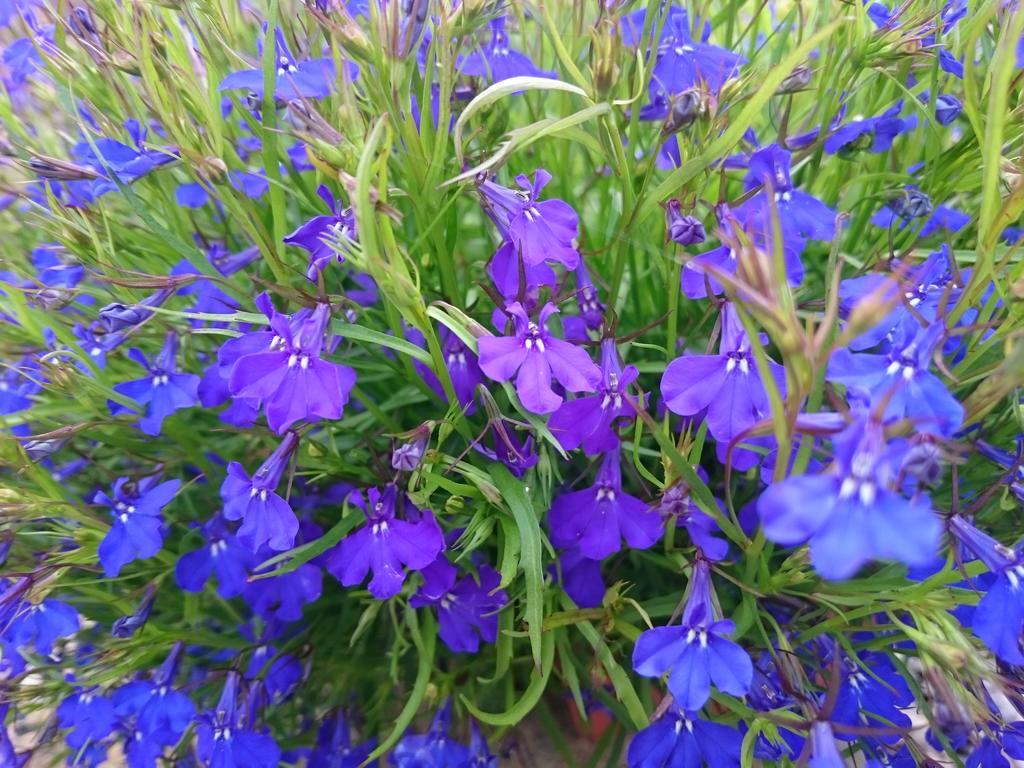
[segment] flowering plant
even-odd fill
[[[70,4],[0,2],[3,262],[0,278],[0,767],[63,761],[72,766],[209,766],[213,768],[495,766],[507,759],[638,768],[950,763],[997,768],[1024,757],[1024,448],[1021,217],[1024,212],[1024,17],[1017,0],[812,3],[488,0],[296,0]],[[537,758],[538,740],[559,757]]]

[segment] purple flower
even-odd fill
[[[355,372],[347,366],[326,361],[321,357],[330,316],[330,306],[320,302],[311,313],[288,317],[276,312],[268,313],[271,331],[249,335],[233,341],[243,345],[244,352],[234,362],[227,380],[232,396],[261,400],[265,409],[268,425],[280,435],[298,420],[339,419],[356,379]]]
[[[331,213],[314,217],[283,239],[284,244],[295,245],[309,252],[310,260],[306,275],[309,280],[316,281],[317,275],[324,270],[331,261],[344,262],[344,257],[332,246],[332,242],[348,240],[357,241],[356,219],[352,208],[343,208],[330,191],[326,185],[320,185],[316,192],[326,204]]]
[[[349,725],[344,713],[341,709],[337,709],[323,721],[319,729],[316,744],[309,758],[308,768],[364,768],[375,768],[379,763],[375,760],[369,763],[364,763],[376,746],[376,740],[372,739],[358,745],[353,745]]]
[[[508,300],[514,300],[522,296],[534,297],[541,286],[546,286],[554,290],[557,285],[558,277],[553,268],[546,263],[531,265],[524,264],[516,244],[510,240],[505,240],[497,250],[486,268],[499,293]],[[577,265],[577,270],[582,263],[581,259]]]
[[[668,94],[677,94],[704,83],[711,92],[718,92],[727,79],[734,76],[745,59],[741,56],[707,42],[711,27],[705,27],[700,42],[693,39],[688,15],[684,9],[670,4],[662,29],[651,86],[652,91],[662,91]],[[644,12],[636,12],[625,19],[623,26],[623,42],[629,45],[637,45],[644,25]]]
[[[673,705],[666,714],[633,737],[628,750],[628,768],[699,768],[702,764],[711,768],[740,768],[743,734],[732,727],[698,718],[691,713],[686,714]]]
[[[297,61],[291,52],[280,28],[274,28],[274,38],[277,62],[275,82],[275,97],[283,101],[323,98],[330,95],[335,78],[333,59],[325,58]],[[244,89],[261,99],[264,93],[264,75],[262,69],[251,69],[231,73],[220,82],[219,91]]]
[[[864,412],[856,420],[833,438],[835,460],[829,473],[791,477],[769,487],[758,500],[758,509],[768,539],[788,547],[810,541],[811,562],[822,576],[832,579],[845,579],[853,576],[860,567],[872,559],[896,560],[911,566],[925,565],[933,558],[938,548],[942,528],[926,499],[907,500],[892,487],[907,448],[900,441],[886,442],[882,424]]]
[[[224,501],[224,517],[229,520],[244,520],[238,532],[238,540],[254,552],[266,545],[276,551],[284,551],[293,547],[298,529],[298,521],[288,502],[276,493],[285,469],[299,442],[298,434],[289,431],[277,448],[251,477],[238,462],[232,462],[228,465],[226,478],[220,489],[221,497]]]
[[[85,267],[70,259],[62,246],[53,243],[40,246],[34,249],[31,254],[31,262],[36,269],[39,281],[45,285],[72,288],[78,285],[85,276]]]
[[[880,116],[866,119],[855,119],[834,130],[823,143],[826,152],[843,156],[850,156],[863,149],[876,153],[884,152],[890,149],[896,137],[915,129],[917,121],[915,116],[905,119],[898,116],[904,106],[901,100]]]
[[[843,768],[847,765],[837,746],[831,725],[827,722],[817,721],[812,724],[810,735],[811,745],[809,764],[810,768]]]
[[[614,338],[608,338],[601,341],[601,379],[595,394],[564,402],[550,417],[548,427],[566,450],[574,450],[582,445],[588,456],[617,449],[618,444],[617,429],[623,424],[633,421],[640,406],[636,399],[628,394],[628,390],[639,374],[634,366],[622,367]]]
[[[466,765],[471,757],[466,746],[451,739],[448,735],[451,722],[451,703],[449,699],[437,712],[428,731],[423,734],[407,734],[397,743],[391,757],[395,768],[452,768]]]
[[[936,120],[940,125],[947,126],[954,122],[963,113],[963,106],[960,100],[950,94],[940,94],[936,97],[935,110],[935,116]],[[924,92],[918,97],[922,102],[927,105],[930,98],[929,92]]]
[[[931,324],[937,320],[943,306],[952,306],[959,300],[964,282],[970,274],[970,270],[962,270],[958,275],[953,271],[951,256],[948,246],[944,245],[915,268],[906,270],[906,276],[897,281],[896,277],[878,273],[871,273],[842,281],[840,285],[840,306],[847,318],[859,303],[874,297],[886,302],[895,301],[901,296],[905,301],[899,301],[875,326],[850,343],[850,350],[857,351],[867,349],[884,341],[912,338],[920,328],[919,317]]]
[[[728,443],[770,414],[766,391],[750,349],[749,341],[732,306],[726,303],[722,312],[722,333],[718,355],[686,355],[671,362],[666,368],[661,381],[661,392],[667,408],[674,413],[685,416],[694,416],[707,409],[706,419],[710,433],[718,443]],[[785,377],[783,367],[769,360],[769,368],[781,393],[785,395]]]
[[[720,691],[736,696],[743,696],[749,690],[753,675],[753,664],[747,652],[726,637],[736,629],[732,621],[714,619],[714,598],[708,562],[700,558],[694,563],[690,592],[679,627],[659,627],[644,631],[637,640],[633,655],[633,667],[640,676],[656,678],[668,674],[668,687],[679,707],[690,712],[700,709],[709,699],[712,682]]]
[[[561,200],[538,200],[540,192],[553,177],[545,169],[537,169],[533,183],[523,174],[515,177],[521,191],[501,186],[486,178],[478,183],[478,187],[486,210],[527,267],[535,267],[549,261],[559,262],[567,269],[574,269],[580,259],[575,240],[578,236],[578,216],[571,206]]]
[[[31,408],[35,401],[32,396],[42,391],[41,377],[38,365],[27,359],[21,363],[7,366],[0,372],[0,415],[7,415]]]
[[[447,328],[442,327],[439,334],[445,363],[447,367],[453,388],[460,405],[466,408],[469,415],[475,411],[474,401],[477,386],[485,380],[479,366],[477,356],[458,336]],[[430,367],[415,359],[412,365],[432,390],[441,398],[445,397],[444,390],[436,375]],[[426,350],[426,342],[419,330],[408,328],[406,334],[408,339],[422,348]]]
[[[178,559],[175,569],[176,582],[185,592],[200,593],[212,574],[216,574],[218,584],[217,593],[226,600],[239,595],[245,590],[249,570],[255,565],[251,549],[241,545],[220,516],[214,516],[202,529],[206,543],[200,549],[184,554]]]
[[[887,201],[872,217],[870,221],[875,226],[882,228],[889,228],[898,222],[902,229],[914,219],[923,218],[931,214],[934,206],[929,196],[915,187],[909,186],[904,189],[902,194]]]
[[[772,242],[774,229],[772,210],[776,211],[780,227],[785,238],[797,237],[814,240],[831,240],[835,233],[835,212],[818,199],[794,188],[790,174],[791,153],[774,144],[760,149],[751,156],[745,181],[746,190],[763,189],[736,209],[737,216],[751,225],[757,233],[765,237],[767,242]]]
[[[619,448],[604,454],[594,485],[584,490],[562,494],[554,499],[549,514],[553,545],[561,547],[577,547],[584,556],[599,561],[620,550],[622,538],[632,548],[645,549],[653,545],[661,535],[663,521],[643,501],[624,492],[622,486]]]
[[[67,745],[77,750],[91,742],[99,742],[107,738],[115,730],[116,718],[113,703],[108,697],[104,696],[95,688],[79,690],[61,702],[57,709],[57,718],[61,728],[72,729],[66,736]]]
[[[444,547],[443,534],[430,510],[419,511],[394,485],[388,485],[382,493],[375,488],[368,489],[368,502],[364,510],[368,524],[348,535],[328,557],[326,567],[345,587],[361,585],[370,570],[374,573],[368,587],[371,594],[379,600],[386,600],[398,594],[404,583],[406,569],[421,570],[433,562]],[[398,503],[404,503],[404,520],[396,516]]]
[[[24,648],[32,645],[38,654],[45,657],[52,653],[54,642],[59,638],[73,636],[79,629],[78,613],[71,605],[55,599],[46,599],[36,604],[24,603],[5,624],[1,631],[5,639],[10,640],[16,648]]]
[[[972,629],[991,651],[1008,664],[1023,665],[1022,640],[1024,636],[1024,553],[1018,548],[1006,546],[974,527],[966,518],[958,514],[949,519],[949,530],[960,543],[985,564],[995,577],[973,613]]]
[[[560,582],[567,595],[579,606],[583,608],[597,607],[602,604],[606,591],[601,572],[601,562],[588,558],[577,548],[571,548],[561,553],[557,570],[552,566],[553,576]]]
[[[590,277],[584,262],[580,260],[575,270],[575,277],[577,286],[576,295],[580,315],[588,329],[596,331],[600,329],[604,321],[605,306],[600,302],[597,291]]]
[[[439,636],[451,650],[457,653],[477,653],[481,640],[490,644],[496,642],[498,627],[498,612],[508,601],[506,591],[499,589],[500,575],[485,564],[478,568],[477,576],[466,575],[456,581],[457,569],[442,556],[421,571],[425,582],[409,601],[412,608],[437,607],[439,623]]]
[[[861,652],[858,659],[860,666],[849,659],[842,659],[842,681],[830,719],[834,722],[854,727],[866,725],[878,728],[911,728],[911,721],[905,712],[914,702],[914,697],[902,675],[898,673],[889,657],[881,653]],[[890,743],[897,741],[899,735],[883,733],[876,737],[869,737],[872,742],[880,741]]]
[[[681,481],[665,490],[654,508],[663,517],[686,529],[694,545],[699,548],[706,559],[717,562],[724,559],[728,551],[728,543],[715,536],[720,532],[717,524],[713,518],[698,507],[692,499],[690,489]],[[706,474],[702,467],[697,467],[697,472],[706,481]]]
[[[549,413],[556,410],[564,400],[551,389],[552,379],[556,380],[571,392],[593,392],[601,380],[601,370],[592,362],[584,350],[550,334],[547,329],[547,321],[557,310],[550,302],[541,310],[538,323],[532,322],[520,302],[513,302],[505,307],[514,322],[515,336],[481,337],[478,341],[480,369],[491,379],[504,382],[516,375],[516,390],[524,407],[534,413]]]
[[[113,525],[98,547],[98,557],[108,578],[116,577],[125,565],[137,559],[147,559],[157,554],[162,547],[163,537],[161,510],[171,502],[181,485],[180,480],[175,479],[158,484],[155,475],[134,483],[124,476],[115,481],[112,491],[112,497],[101,491],[94,496],[93,503],[109,506],[113,517]]]
[[[320,597],[322,590],[322,574],[319,566],[306,562],[297,569],[268,578],[259,578],[249,583],[244,593],[244,598],[255,613],[267,620],[274,620],[282,622],[292,622],[302,620],[303,606],[316,602]]]
[[[681,214],[681,202],[677,199],[670,199],[666,205],[666,227],[668,239],[682,246],[688,246],[703,243],[706,239],[706,233],[702,222],[694,216]]]
[[[220,768],[277,768],[280,761],[280,751],[273,739],[268,735],[256,731],[253,723],[240,712],[236,711],[239,674],[233,671],[228,674],[219,702],[212,712],[203,714],[198,718],[197,735],[197,754],[205,765]]]
[[[135,729],[146,740],[162,745],[174,745],[191,722],[195,714],[194,706],[189,698],[171,687],[183,646],[179,641],[172,649],[171,653],[154,675],[152,680],[137,680],[122,687],[114,694],[113,699],[116,714],[123,719],[131,716],[135,721]]]
[[[458,66],[459,73],[469,76],[486,78],[493,83],[519,76],[545,77],[550,78],[555,77],[555,73],[541,70],[524,54],[511,48],[508,36],[505,30],[506,19],[503,15],[490,21],[491,38],[488,44],[466,56]]]
[[[177,334],[170,332],[167,336],[163,349],[152,362],[140,351],[134,348],[129,351],[129,357],[147,371],[147,377],[122,383],[114,386],[114,391],[137,402],[140,406],[144,406],[144,413],[139,422],[139,428],[145,434],[154,436],[160,434],[164,419],[176,411],[194,406],[198,401],[197,389],[200,379],[195,374],[177,374],[176,356],[178,344]],[[108,400],[108,406],[114,415],[131,409]]]
[[[826,376],[827,380],[840,383],[869,402],[878,402],[888,396],[885,412],[885,419],[910,418],[918,429],[948,436],[961,425],[963,418],[963,408],[937,377],[929,371],[931,360],[945,330],[941,322],[937,322],[926,328],[918,328],[916,333],[907,339],[895,339],[891,350],[886,354],[852,353],[845,348],[836,350],[830,359]]]
[[[535,448],[533,434],[527,433],[526,439],[520,440],[518,431],[509,428],[510,421],[499,415],[490,419],[484,437],[474,445],[474,449],[492,461],[499,461],[507,467],[515,477],[520,478],[540,460]],[[489,436],[492,447],[488,447],[484,442]]]

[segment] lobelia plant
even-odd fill
[[[522,0],[277,0],[67,5],[16,0],[0,4],[3,261],[0,278],[0,765],[469,768],[585,764],[646,768],[963,765],[1002,768],[1024,758],[1024,326],[1020,309],[1024,202],[1024,14],[1018,1],[910,0],[901,4]]]

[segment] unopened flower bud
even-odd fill
[[[705,228],[700,220],[693,216],[683,214],[681,210],[681,202],[677,199],[670,199],[666,205],[666,225],[668,239],[683,246],[688,246],[704,242],[706,238]]]

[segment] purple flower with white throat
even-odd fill
[[[614,338],[607,338],[601,341],[601,379],[595,394],[566,401],[550,416],[548,427],[566,450],[572,450],[581,446],[589,456],[617,449],[618,443],[617,427],[635,420],[640,404],[628,391],[639,375],[635,366],[622,366]]]
[[[569,204],[561,200],[538,200],[540,193],[552,177],[545,169],[537,169],[533,183],[525,174],[515,177],[520,190],[510,189],[485,178],[477,184],[487,212],[527,266],[532,267],[551,261],[560,263],[567,269],[574,269],[580,259],[576,243],[578,235],[578,216]]]
[[[811,561],[817,571],[827,579],[851,578],[861,566],[873,559],[896,560],[911,566],[927,565],[937,553],[942,528],[926,498],[905,499],[894,486],[907,447],[903,441],[887,442],[882,424],[869,414],[860,412],[854,422],[833,437],[835,459],[830,472],[814,475],[792,476],[769,487],[758,500],[757,506],[768,540],[791,547],[809,541]]]
[[[118,384],[113,387],[114,391],[137,402],[140,406],[144,406],[143,415],[139,421],[139,428],[145,435],[160,435],[164,419],[176,411],[194,406],[198,401],[197,390],[200,378],[193,374],[182,374],[177,372],[176,357],[178,345],[177,333],[170,332],[160,353],[151,361],[138,349],[131,349],[128,354],[132,360],[147,370],[147,377]],[[113,415],[132,409],[108,400],[108,406]]]
[[[506,18],[502,16],[490,21],[491,38],[488,44],[464,57],[458,65],[458,73],[469,76],[486,78],[493,83],[515,77],[525,76],[550,78],[555,77],[555,73],[539,69],[525,54],[511,48],[508,35],[505,30]]]
[[[436,607],[439,621],[439,636],[452,651],[459,653],[477,653],[481,642],[494,643],[497,638],[499,610],[509,601],[504,590],[499,589],[500,575],[487,565],[480,566],[475,577],[468,574],[457,580],[457,569],[442,555],[421,571],[425,582],[409,601],[412,608]]]
[[[479,364],[482,371],[491,379],[502,382],[516,376],[516,390],[524,407],[534,413],[549,413],[556,410],[564,400],[551,389],[552,379],[556,380],[571,392],[593,392],[601,380],[601,370],[592,362],[584,350],[552,335],[547,329],[547,321],[557,310],[550,302],[541,310],[538,322],[533,322],[520,302],[513,302],[505,307],[514,324],[515,335],[501,337],[485,336],[478,339]]]
[[[196,753],[205,765],[221,768],[276,768],[280,761],[280,751],[276,743],[269,735],[259,732],[244,712],[238,711],[237,702],[240,676],[238,672],[232,671],[228,673],[218,704],[209,712],[198,717]]]
[[[63,637],[70,637],[76,634],[79,629],[78,612],[70,605],[57,599],[46,599],[34,604],[24,603],[14,610],[13,616],[4,618],[4,625],[0,633],[18,649],[33,646],[38,654],[45,657],[52,653],[55,641]]]
[[[791,178],[791,153],[773,144],[760,149],[751,156],[745,181],[745,187],[748,191],[764,188],[736,209],[737,217],[751,225],[753,231],[764,236],[768,243],[773,239],[773,210],[777,216],[784,238],[800,238],[814,240],[831,240],[835,233],[836,213],[822,202],[811,195],[796,189]]]
[[[147,740],[162,745],[173,745],[178,741],[196,714],[190,698],[172,687],[183,647],[181,642],[175,644],[167,658],[156,671],[151,680],[136,680],[118,689],[113,698],[116,713],[122,720],[129,717],[134,718],[134,727]]]
[[[958,514],[949,519],[949,530],[958,542],[986,565],[994,577],[974,611],[971,622],[973,631],[998,658],[1009,664],[1024,665],[1024,560],[1024,554],[1019,547],[1006,546],[978,529],[964,516]]]
[[[276,57],[276,71],[274,81],[275,97],[283,101],[323,98],[330,95],[335,78],[333,59],[327,58],[298,61],[289,48],[280,28],[274,27],[274,41]],[[263,97],[265,80],[263,70],[258,68],[232,72],[220,82],[219,91],[244,89],[258,98]]]
[[[137,559],[147,559],[157,554],[163,546],[163,522],[160,511],[172,501],[182,482],[175,479],[158,484],[155,475],[134,483],[125,477],[118,478],[114,484],[111,497],[101,491],[96,493],[92,502],[110,507],[113,525],[98,547],[98,557],[108,578],[117,577],[125,565]]]
[[[293,547],[298,527],[298,521],[288,502],[275,492],[279,484],[289,461],[298,446],[299,438],[295,432],[288,432],[277,448],[251,478],[239,462],[232,462],[228,465],[226,478],[220,489],[221,496],[224,501],[224,517],[229,520],[244,520],[237,538],[254,552],[266,545],[277,551],[284,551]]]
[[[215,574],[218,582],[217,593],[226,600],[239,595],[245,590],[249,570],[256,564],[251,549],[242,545],[220,516],[216,516],[203,526],[204,546],[181,556],[177,562],[175,570],[176,583],[185,592],[200,593],[211,576]]]
[[[229,390],[233,396],[261,400],[266,413],[268,426],[280,435],[299,420],[339,419],[357,378],[355,372],[347,366],[328,361],[322,358],[331,312],[329,305],[319,302],[311,313],[290,317],[274,312],[269,315],[271,331],[259,334],[251,342],[258,349],[266,343],[262,350],[242,355],[235,360],[228,379]]]
[[[577,547],[584,556],[596,560],[600,560],[620,550],[623,538],[631,548],[645,549],[653,545],[662,533],[662,520],[645,502],[624,492],[622,485],[620,451],[617,447],[604,455],[594,485],[584,490],[562,494],[554,499],[549,514],[553,545],[561,547]]]
[[[340,263],[344,261],[344,257],[333,243],[358,240],[355,216],[352,207],[343,207],[326,185],[319,185],[317,193],[332,213],[313,217],[282,240],[285,244],[297,246],[309,252],[311,259],[305,275],[309,280],[315,281],[319,273],[323,271],[332,260]]]
[[[963,419],[963,407],[947,389],[938,377],[929,371],[932,358],[943,337],[945,329],[940,321],[926,328],[919,328],[908,337],[902,332],[893,341],[892,348],[885,354],[853,353],[844,348],[835,350],[829,362],[825,379],[842,384],[868,401],[879,401],[888,396],[885,412],[886,419],[910,418],[918,429],[947,436],[959,427]]]
[[[667,408],[674,413],[685,416],[694,416],[707,409],[706,419],[710,433],[718,443],[727,443],[770,415],[767,394],[750,347],[750,342],[731,304],[726,304],[722,311],[722,331],[718,355],[686,355],[671,362],[666,368],[661,381],[661,392]],[[785,395],[785,376],[783,367],[768,360],[769,369],[781,394]]]
[[[345,587],[352,587],[362,583],[371,570],[373,575],[369,584],[369,592],[380,601],[396,596],[401,590],[406,576],[405,570],[421,570],[434,562],[444,547],[443,534],[430,510],[419,511],[394,485],[387,485],[383,492],[371,487],[366,494],[368,498],[364,511],[367,521],[366,525],[350,534],[328,555],[326,567]],[[403,506],[403,518],[397,517],[399,503]]]
[[[628,750],[628,768],[697,768],[704,764],[711,768],[740,768],[743,736],[736,728],[708,720],[699,719],[693,712],[685,713],[673,704],[663,716],[634,736]]]
[[[658,678],[668,673],[668,687],[678,705],[684,710],[694,711],[699,709],[709,700],[712,682],[721,692],[743,697],[748,691],[753,677],[753,665],[748,653],[727,637],[736,629],[732,621],[715,619],[715,601],[708,562],[700,558],[694,563],[689,596],[681,618],[681,625],[676,627],[659,627],[645,631],[638,639],[633,654],[633,667],[641,676]]]

